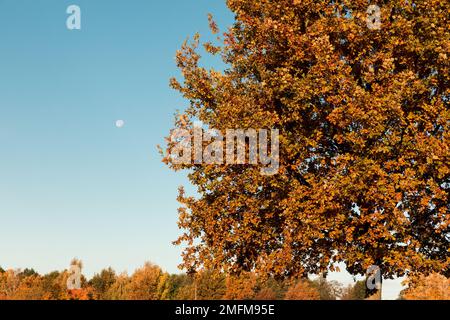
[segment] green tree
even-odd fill
[[[356,281],[354,285],[350,285],[343,289],[341,295],[341,300],[363,300],[367,298],[369,296],[367,295],[366,282],[364,281]]]
[[[93,278],[89,281],[89,285],[93,287],[99,298],[100,299],[104,299],[106,293],[113,284],[115,283],[116,279],[116,274],[114,270],[110,267],[107,269],[103,269],[99,274],[95,274]]]
[[[34,269],[30,268],[31,269],[27,268],[25,269],[19,273],[19,276],[22,277],[39,276],[39,275]]]
[[[179,290],[177,295],[177,299],[182,300],[222,300],[226,290],[226,278],[224,274],[214,271],[207,270],[203,270],[194,274],[190,274],[189,277],[190,281]]]
[[[336,300],[340,297],[342,292],[342,288],[341,284],[336,281],[328,281],[324,276],[320,276],[320,277],[313,281],[312,280],[312,285],[319,291],[320,299],[321,300]]]
[[[167,285],[168,289],[167,299],[171,300],[175,300],[179,297],[180,293],[179,293],[182,288],[188,286],[192,285],[192,281],[191,277],[186,274],[173,274],[171,275],[170,275],[167,281]]]
[[[53,272],[47,274],[43,276],[42,284],[44,292],[45,292],[47,301],[48,300],[56,300],[61,299],[59,298],[63,296],[63,292],[65,292],[67,288],[67,286],[63,286],[60,280],[61,278],[61,273],[57,271],[53,271]]]
[[[226,66],[226,71],[208,70],[200,65],[199,36],[184,45],[177,55],[177,62],[183,76],[181,81],[173,79],[171,83],[191,104],[176,120],[174,128],[194,131],[194,121],[201,120],[204,126],[224,133],[226,129],[277,128],[280,133],[280,164],[278,174],[261,176],[261,165],[179,164],[171,153],[178,143],[174,139],[168,142],[164,160],[173,170],[188,169],[190,182],[197,187],[198,197],[188,196],[181,188],[179,226],[185,231],[175,243],[187,243],[183,265],[188,271],[204,267],[232,272],[247,271],[283,277],[300,277],[334,270],[335,263],[343,263],[352,275],[364,275],[371,265],[379,265],[385,278],[403,276],[409,269],[424,272],[444,270],[449,275],[450,194],[449,99],[449,60],[447,56],[450,36],[447,3],[438,0],[396,1],[386,0],[381,3],[381,30],[375,30],[367,24],[367,1],[245,0],[228,0],[227,4],[236,16],[235,24],[215,43],[204,43],[205,51],[222,58]],[[210,18],[212,33],[218,33],[217,25]]]

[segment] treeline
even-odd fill
[[[40,275],[32,269],[18,270],[4,270],[0,268],[0,300],[283,300],[334,300],[338,299],[349,300],[360,300],[369,298],[364,281],[359,281],[354,284],[344,288],[341,284],[335,281],[329,281],[322,277],[312,280],[308,279],[292,280],[261,279],[252,273],[242,273],[238,277],[210,271],[201,272],[194,275],[180,274],[169,274],[156,265],[147,263],[132,274],[118,273],[111,268],[107,268],[96,274],[89,281],[81,275],[81,289],[73,290],[67,290],[67,281],[70,275],[68,270],[52,272],[44,275]],[[433,276],[430,283],[426,283],[431,278],[425,278],[420,285],[414,284],[409,291],[402,292],[402,298],[413,298],[425,299],[424,295],[436,299],[449,299],[449,280],[440,276]],[[439,292],[444,288],[444,293]]]

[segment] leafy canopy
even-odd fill
[[[197,35],[192,43],[185,43],[177,55],[177,62],[183,76],[183,81],[172,80],[171,84],[190,102],[190,107],[177,117],[174,127],[191,130],[194,121],[201,120],[205,126],[223,131],[230,128],[276,128],[280,130],[280,172],[273,176],[262,176],[256,165],[178,165],[169,155],[163,159],[173,170],[189,169],[189,180],[198,190],[198,197],[187,196],[181,188],[179,226],[185,231],[176,243],[186,243],[183,267],[191,271],[204,267],[236,272],[253,270],[261,274],[288,277],[330,271],[337,262],[345,263],[350,274],[363,274],[373,264],[380,266],[385,277],[400,276],[410,270],[427,273],[435,269],[449,275],[450,206],[449,89],[449,55],[450,42],[447,3],[440,0],[379,1],[381,12],[381,29],[368,28],[366,11],[369,4],[366,0],[311,1],[305,0],[227,0],[228,7],[235,13],[235,24],[217,40],[219,44],[205,42],[204,49],[222,59],[227,66],[224,72],[206,69],[200,65],[200,39]],[[212,33],[219,33],[216,24],[210,19]],[[166,156],[174,146],[169,142]]]

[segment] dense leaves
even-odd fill
[[[192,43],[186,43],[176,57],[183,76],[182,81],[172,80],[172,86],[181,92],[191,105],[176,119],[175,127],[190,130],[195,120],[201,120],[205,126],[223,131],[230,128],[278,128],[280,132],[280,172],[272,176],[263,176],[255,165],[181,165],[174,163],[170,154],[173,144],[169,141],[165,160],[174,170],[189,169],[189,180],[197,188],[198,196],[188,196],[181,188],[179,226],[185,231],[176,243],[187,243],[182,267],[190,271],[203,268],[224,270],[233,273],[253,271],[261,275],[283,277],[299,277],[334,270],[335,263],[344,263],[351,274],[364,274],[370,265],[380,265],[384,277],[402,276],[409,271],[428,273],[435,270],[450,275],[450,233],[449,62],[450,39],[447,2],[438,0],[381,1],[381,30],[368,29],[366,0],[317,1],[299,0],[228,0],[227,4],[235,14],[235,24],[217,42],[204,44],[205,50],[221,58],[228,67],[223,72],[206,69],[200,65],[200,42],[198,34]],[[212,33],[218,33],[218,26],[210,19]]]
[[[259,277],[254,273],[243,273],[239,276],[211,271],[202,271],[196,274],[174,274],[170,275],[154,264],[147,263],[130,275],[126,273],[117,274],[112,268],[103,269],[100,273],[96,274],[88,282],[83,276],[81,289],[67,290],[67,278],[69,274],[67,270],[61,272],[55,271],[45,275],[41,275],[36,272],[26,272],[18,270],[8,270],[0,273],[0,300],[284,300],[358,300],[371,299],[366,288],[365,281],[359,281],[354,284],[342,289],[342,285],[335,281],[330,281],[323,277],[319,277],[313,280],[306,278],[299,280],[279,280],[272,278]],[[434,274],[428,277],[421,275],[407,280],[408,287],[402,291],[400,298],[405,299],[450,299],[450,279],[438,274]]]
[[[450,300],[450,279],[438,274],[432,274],[428,276],[419,276],[412,279],[408,279],[408,288],[401,293],[401,298],[408,300]]]

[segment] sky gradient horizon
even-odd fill
[[[176,267],[181,261],[181,248],[171,245],[180,233],[176,223],[178,218],[177,188],[181,185],[189,187],[185,173],[173,173],[162,162],[156,146],[163,143],[173,124],[174,113],[188,105],[169,85],[169,78],[179,76],[174,57],[184,40],[197,32],[209,37],[207,14],[212,13],[222,30],[233,22],[233,14],[226,8],[225,1],[195,0],[154,1],[136,0],[130,1],[46,0],[42,1],[0,0],[0,109],[1,113],[0,138],[0,266],[4,268],[33,268],[41,273],[66,269],[74,256],[84,261],[84,273],[89,277],[109,265],[117,271],[132,271],[150,260],[172,274],[181,271]],[[73,4],[81,6],[82,29],[69,31],[66,27],[67,7]],[[398,280],[386,282],[385,298],[396,299],[400,286]],[[346,284],[353,278],[344,272],[330,277]],[[221,65],[207,58],[206,63],[220,69]],[[118,119],[125,121],[120,129],[115,124]]]

